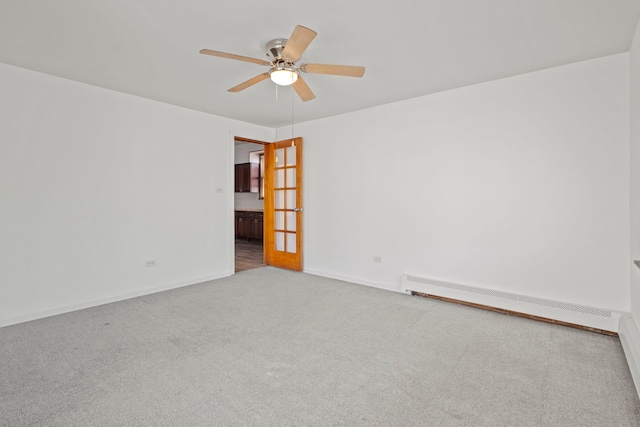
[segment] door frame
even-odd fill
[[[302,137],[289,138],[281,141],[268,142],[239,136],[234,136],[232,140],[232,147],[231,164],[235,164],[235,145],[236,141],[258,144],[265,146],[265,178],[264,208],[263,259],[265,264],[297,271],[303,271],[303,219],[302,210],[303,198],[302,194],[303,184],[303,172]],[[275,223],[268,226],[268,221],[274,221],[273,216],[275,212],[273,196],[272,192],[268,191],[267,180],[273,180],[275,173],[275,165],[268,162],[267,157],[268,147],[275,147],[286,142],[288,144],[294,144],[298,147],[296,151],[296,195],[296,249],[294,262],[291,254],[286,254],[276,253],[275,248],[268,255],[266,246],[273,242],[273,236],[269,236],[269,229],[273,232]],[[234,232],[235,222],[235,198],[230,196],[232,217],[230,230],[231,234],[230,244],[231,248],[231,272],[235,275],[235,236]],[[231,170],[231,182],[234,182],[233,177],[235,171]],[[280,262],[286,259],[285,264]]]

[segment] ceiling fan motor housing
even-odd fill
[[[279,59],[283,59],[282,56],[282,52],[284,49],[288,40],[289,39],[276,39],[269,41],[266,45],[267,56],[275,62]]]

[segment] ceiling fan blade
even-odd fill
[[[287,42],[282,52],[281,56],[295,62],[299,60],[305,50],[317,35],[316,32],[308,28],[298,25],[294,30]]]
[[[233,54],[207,49],[203,49],[198,53],[214,56],[230,59],[238,60],[242,61],[255,63],[261,65],[272,65],[270,62],[263,60]]]
[[[230,89],[228,89],[228,92],[239,92],[264,80],[268,78],[269,74],[267,73],[263,73],[244,82]]]
[[[296,82],[292,85],[294,89],[298,95],[304,102],[309,101],[315,98],[315,96],[309,87],[300,75]]]
[[[359,66],[336,65],[328,64],[304,64],[299,67],[303,72],[319,74],[327,74],[344,76],[357,77],[362,77],[365,72],[365,67]]]

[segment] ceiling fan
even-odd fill
[[[307,64],[295,65],[303,53],[316,36],[316,32],[308,28],[298,25],[294,30],[289,39],[274,39],[267,43],[266,48],[268,61],[207,49],[202,49],[199,53],[225,58],[249,62],[270,67],[270,70],[246,81],[228,90],[230,92],[239,92],[268,78],[280,85],[292,85],[299,97],[304,101],[312,100],[316,97],[301,76],[301,72],[307,73],[326,74],[355,77],[362,77],[365,71],[365,67],[359,66],[320,64]]]

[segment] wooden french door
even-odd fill
[[[294,138],[265,145],[265,169],[264,238],[264,258],[265,264],[297,271],[302,271],[303,266],[302,239],[302,138]]]

